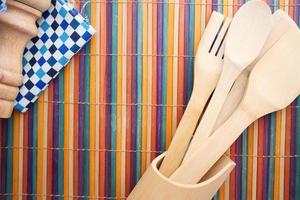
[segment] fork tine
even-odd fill
[[[221,42],[221,43],[218,48],[216,53],[214,55],[217,57],[222,59],[223,60],[224,59],[224,55],[225,47],[226,34],[225,34]]]
[[[214,11],[211,16],[208,24],[207,25],[203,35],[203,38],[201,39],[202,43],[200,43],[199,47],[207,49],[207,51],[209,50],[215,39],[222,25],[224,20],[224,16],[221,14]]]
[[[222,42],[219,46],[219,49],[217,50],[217,54],[215,54],[217,57],[223,60],[224,58],[225,44],[226,34],[225,37],[224,37]]]
[[[224,51],[224,40],[226,36],[227,31],[230,25],[231,19],[232,18],[226,18],[223,24],[221,31],[220,31],[212,49],[211,53],[218,57],[222,58]]]
[[[217,57],[223,60],[224,58],[225,44],[224,40],[220,45],[218,50],[216,51],[218,51],[216,55],[216,57]],[[225,41],[225,38],[224,39]]]

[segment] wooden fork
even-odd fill
[[[196,53],[194,71],[195,73],[193,91],[185,112],[181,120],[174,137],[163,161],[159,169],[161,173],[168,177],[178,168],[183,158],[202,112],[210,96],[215,88],[222,70],[224,47],[223,43],[231,20],[230,18],[226,18],[222,15],[214,11],[205,30]]]

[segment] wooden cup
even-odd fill
[[[37,34],[37,28],[35,23],[37,19],[41,17],[42,12],[32,6],[27,5],[21,2],[12,0],[8,0],[7,5],[8,9],[4,14],[0,16],[0,118],[7,118],[11,116],[13,109],[15,99],[19,90],[17,86],[20,86],[22,82],[22,59],[23,53],[25,46],[29,40]],[[46,9],[45,5],[42,9]],[[46,5],[45,3],[42,4]]]
[[[173,200],[209,200],[213,197],[235,166],[235,163],[227,157],[223,156],[210,170],[203,178],[200,183],[191,185],[183,184],[178,183],[171,180],[162,175],[158,170],[159,165],[163,159],[165,154],[162,154],[153,160],[151,164],[148,168],[143,176],[133,190],[127,199],[128,200],[164,200],[168,199]]]

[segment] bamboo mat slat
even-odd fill
[[[213,9],[231,17],[246,0],[92,0],[88,3],[84,0],[75,0],[75,5],[96,29],[97,33],[88,45],[79,52],[60,75],[50,85],[30,110],[25,115],[15,111],[11,118],[0,120],[0,197],[8,199],[125,199],[139,179],[152,159],[167,149],[192,92],[194,53]],[[214,200],[267,199],[300,199],[300,97],[285,109],[266,116],[251,125],[232,146],[227,153],[238,165],[216,195]],[[272,10],[283,9],[299,24],[300,20],[300,0],[267,0]]]

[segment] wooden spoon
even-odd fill
[[[171,177],[171,180],[177,181],[181,183],[197,183],[210,168],[226,151],[230,146],[251,123],[260,117],[267,114],[284,108],[290,104],[300,93],[300,81],[299,77],[300,71],[300,30],[291,29],[270,49],[256,65],[250,74],[249,81],[245,95],[243,99],[236,110],[224,124],[214,132],[190,158],[177,169]]]
[[[218,115],[234,82],[241,72],[258,57],[269,35],[271,29],[272,23],[271,19],[272,15],[269,6],[265,3],[261,1],[249,1],[240,8],[232,20],[227,36],[225,46],[225,54],[222,74],[216,88],[211,100],[204,114],[196,131],[186,154],[187,157],[193,154],[193,153],[198,147],[199,142],[201,142],[203,137],[206,137],[210,135],[212,131]]]
[[[202,38],[196,53],[194,70],[195,74],[193,92],[184,114],[176,131],[176,133],[166,153],[166,155],[159,169],[163,175],[168,176],[172,174],[177,169],[181,162],[191,139],[200,116],[208,99],[215,88],[222,70],[223,59],[222,58],[224,51],[223,41],[231,20],[230,18],[224,18],[224,16],[216,12],[213,12]]]
[[[240,74],[238,78],[235,82],[227,97],[225,102],[214,126],[213,132],[215,130],[225,122],[234,111],[237,107],[241,100],[245,91],[249,77],[250,72],[259,60],[290,28],[298,29],[297,25],[288,15],[288,14],[281,10],[277,10],[272,16],[272,28],[271,32],[269,36],[259,57]]]

